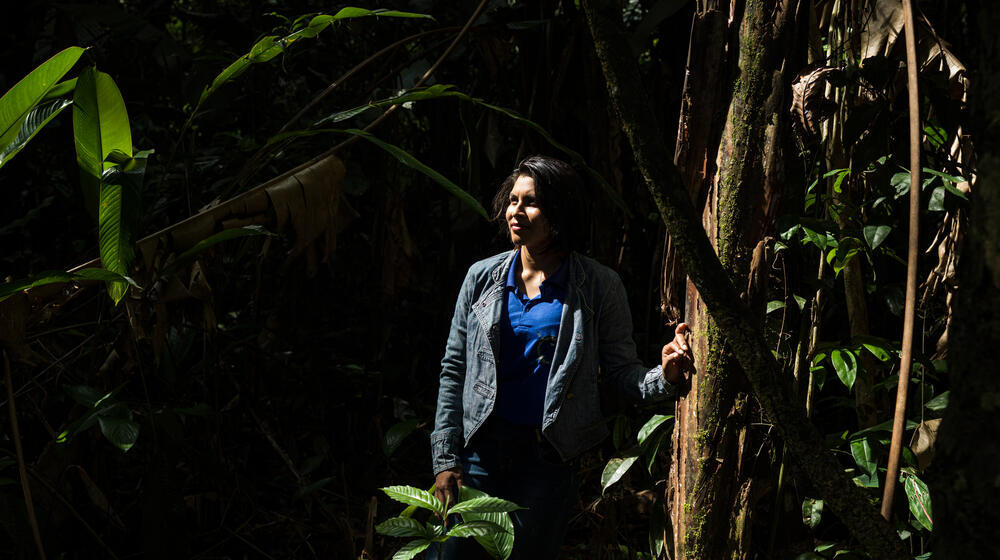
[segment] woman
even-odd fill
[[[528,508],[511,514],[515,527],[514,558],[556,559],[576,496],[576,470],[573,458],[601,441],[608,433],[599,408],[599,380],[638,400],[651,401],[672,398],[684,379],[683,372],[691,362],[683,323],[677,326],[674,339],[662,348],[661,365],[649,370],[636,357],[630,313],[622,281],[614,271],[575,251],[585,235],[579,224],[583,191],[579,177],[568,164],[553,158],[537,156],[523,160],[503,183],[494,201],[495,216],[509,234],[515,249],[478,262],[469,269],[459,295],[442,364],[435,428],[431,436],[437,498],[454,504],[463,483]],[[474,557],[478,544],[470,539],[451,539],[444,548],[442,557],[463,560]]]

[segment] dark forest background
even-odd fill
[[[78,3],[25,0],[3,6],[0,91],[5,91],[49,56],[70,45],[90,47],[81,61],[113,76],[127,105],[135,148],[153,150],[142,191],[138,237],[148,236],[333,149],[344,166],[335,239],[298,248],[294,233],[234,239],[212,247],[168,281],[161,278],[116,307],[98,283],[65,290],[20,312],[5,310],[0,328],[11,355],[20,434],[29,463],[40,529],[49,558],[383,558],[400,543],[373,533],[372,526],[400,509],[377,490],[393,483],[427,488],[432,483],[429,448],[440,360],[456,294],[468,264],[509,247],[497,227],[433,181],[370,143],[332,132],[310,136],[258,153],[281,128],[301,129],[327,115],[393,96],[417,83],[459,33],[477,4],[423,0],[350,4],[431,14],[434,19],[363,18],[336,23],[314,39],[300,40],[271,62],[258,64],[208,98],[184,129],[203,90],[219,72],[265,35],[285,35],[300,15],[335,12],[344,5],[298,0],[125,0]],[[616,120],[583,12],[577,2],[492,0],[424,85],[444,84],[532,120],[575,153],[626,202],[626,211],[585,171],[592,208],[589,254],[618,271],[628,288],[640,355],[652,363],[670,330],[660,304],[665,230]],[[54,120],[0,174],[0,275],[9,280],[87,263],[98,256],[96,228],[80,189],[69,112]],[[572,157],[523,123],[481,105],[446,97],[406,105],[370,131],[444,174],[488,208],[498,184],[521,158],[536,153]],[[604,409],[617,435],[582,458],[583,491],[564,551],[567,558],[648,558],[648,530],[657,481],[637,468],[626,482],[602,495],[600,471],[646,414],[608,394]],[[695,2],[633,0],[620,6],[656,121],[670,147],[675,139]],[[0,555],[30,559],[35,553],[6,420],[0,445]],[[919,7],[974,74],[978,53],[968,21],[978,2],[925,2]],[[138,439],[125,451],[97,427],[80,426],[94,408],[88,394],[110,395],[117,415],[139,425]],[[816,536],[799,519],[779,556],[793,558],[823,540],[846,540],[841,528]],[[848,395],[833,394],[823,432],[839,430],[854,414],[837,410]],[[891,324],[902,274],[895,269],[878,280],[894,286],[880,308]],[[921,333],[931,347],[945,327],[930,311]],[[811,183],[815,170],[801,161],[787,167],[800,185]],[[362,128],[375,120],[380,108],[336,126]],[[293,117],[339,79],[343,81],[294,123]],[[412,38],[357,69],[365,59],[407,36]],[[763,536],[772,515],[760,515]],[[172,281],[182,288],[168,299]]]

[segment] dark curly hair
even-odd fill
[[[561,160],[547,156],[535,155],[522,160],[502,183],[493,200],[493,220],[498,223],[502,234],[509,235],[505,215],[509,202],[509,196],[517,179],[522,176],[531,177],[534,182],[537,205],[552,227],[553,239],[548,249],[563,251],[580,250],[584,245],[587,232],[587,219],[585,215],[587,207],[583,181],[571,165]]]

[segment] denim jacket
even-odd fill
[[[568,256],[569,272],[568,285],[543,407],[542,433],[565,461],[602,441],[609,431],[602,419],[598,387],[599,367],[604,381],[635,400],[663,400],[675,396],[677,389],[663,378],[660,365],[648,370],[638,359],[632,336],[632,321],[624,287],[617,273],[590,258],[571,252]],[[443,359],[434,431],[431,436],[433,469],[435,473],[458,466],[460,452],[490,415],[495,404],[497,387],[497,356],[501,355],[499,345],[499,326],[505,301],[505,279],[516,252],[510,251],[479,261],[470,267],[459,294]]]

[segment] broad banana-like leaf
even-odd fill
[[[138,226],[140,191],[148,157],[152,151],[144,151],[131,158],[124,159],[124,153],[116,151],[111,153],[107,159],[120,162],[104,171],[101,181],[99,214],[98,218],[99,250],[103,267],[123,275],[127,274],[135,255],[135,236]],[[116,280],[108,283],[108,292],[116,305],[126,293],[128,287],[125,283]]]
[[[371,16],[433,19],[430,15],[378,9],[373,10],[351,7],[345,7],[333,15],[323,14],[313,17],[307,26],[282,37],[277,35],[264,37],[255,44],[248,53],[239,58],[222,71],[202,93],[198,103],[198,107],[213,93],[224,84],[237,77],[247,70],[253,64],[266,62],[284,52],[286,48],[300,39],[315,37],[332,23],[339,20]]]
[[[43,127],[60,113],[68,106],[72,104],[71,100],[63,99],[58,99],[41,103],[28,112],[21,124],[20,132],[11,142],[4,147],[0,153],[0,168],[14,157]]]
[[[79,77],[75,88],[73,113],[74,137],[85,204],[90,214],[97,216],[101,179],[103,172],[116,164],[112,161],[106,161],[112,152],[119,151],[128,157],[132,156],[132,142],[127,112],[119,90],[111,77],[91,67],[84,70]]]
[[[72,272],[56,271],[52,270],[39,273],[27,279],[18,280],[0,285],[0,302],[1,302],[18,292],[40,286],[57,283],[64,283],[78,281],[120,281],[125,282],[138,289],[139,287],[130,277],[100,268],[83,268]]]
[[[15,85],[0,98],[0,149],[6,153],[9,145],[21,134],[25,120],[36,106],[43,101],[48,93],[76,63],[85,50],[80,47],[70,47],[58,53],[40,65]]]

